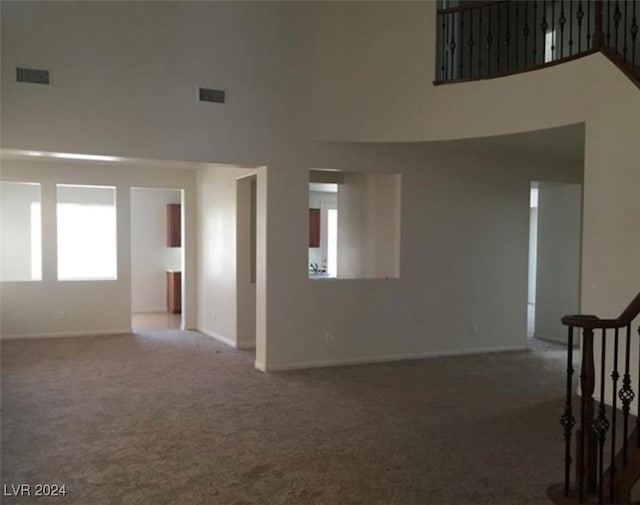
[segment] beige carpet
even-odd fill
[[[232,350],[199,333],[174,331],[147,335],[4,342],[2,346],[2,483],[66,483],[68,493],[65,498],[2,499],[2,504],[230,504],[234,505],[307,504],[363,505],[460,504],[545,504],[547,484],[561,479],[563,449],[560,422],[564,381],[562,354],[555,346],[539,345],[536,351],[438,359],[272,374],[255,371],[251,353]]]

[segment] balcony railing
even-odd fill
[[[496,77],[529,70],[570,60],[601,50],[632,77],[640,80],[640,39],[639,35],[640,0],[536,0],[516,1],[502,0],[493,2],[465,1],[443,3],[437,14],[437,55],[436,84]]]

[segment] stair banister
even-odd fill
[[[548,494],[554,503],[582,503],[591,502],[597,494],[598,503],[629,503],[631,487],[640,477],[640,415],[636,419],[636,427],[633,433],[629,433],[630,406],[640,387],[640,366],[634,375],[630,367],[632,324],[640,314],[640,293],[638,293],[617,319],[604,319],[591,315],[569,315],[562,318],[562,324],[568,327],[567,372],[565,407],[561,420],[565,440],[564,463],[564,483],[548,488]],[[573,368],[573,344],[576,330],[582,330],[582,357],[580,371],[580,422],[575,438],[575,482],[571,484],[571,448],[573,431],[576,421],[572,407],[574,393],[572,384]],[[605,378],[608,360],[607,347],[608,341],[613,351],[611,370],[613,408],[611,420],[607,419],[605,401]],[[595,416],[595,397],[594,336],[597,330],[601,335],[599,397],[597,416]],[[623,418],[622,448],[617,455],[616,434],[617,399],[620,399]],[[608,469],[604,469],[604,449],[608,431],[611,430],[611,461]],[[619,363],[619,336],[624,337],[625,341],[622,363]],[[607,331],[614,329],[612,342]],[[623,378],[619,389],[618,378]]]

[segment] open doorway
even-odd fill
[[[538,182],[532,182],[530,190],[529,221],[529,251],[528,274],[527,316],[527,337],[532,338],[535,334],[535,314],[536,292],[537,270],[537,258],[538,218]]]
[[[582,185],[576,183],[538,182],[532,184],[530,195],[530,225],[528,315],[527,327],[530,347],[537,349],[539,340],[566,344],[566,333],[560,321],[564,315],[579,313],[580,303],[582,205]]]
[[[257,178],[255,174],[237,178],[236,183],[236,266],[237,270],[236,281],[237,313],[237,347],[243,349],[251,349],[256,347],[256,326],[257,314],[256,309],[257,243]]]
[[[182,312],[183,274],[183,223],[182,210],[183,191],[178,189],[138,188],[131,188],[131,294],[132,330],[136,332],[180,329],[184,327]]]

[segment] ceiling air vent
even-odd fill
[[[16,77],[18,82],[24,82],[42,84],[50,84],[50,74],[49,70],[41,69],[37,69],[22,67],[16,67]]]
[[[218,103],[225,103],[226,97],[226,93],[224,90],[209,88],[199,87],[199,101]]]

